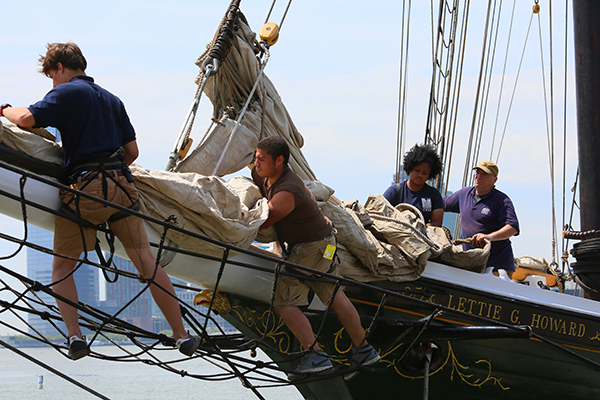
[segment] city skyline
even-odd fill
[[[171,330],[161,311],[154,301],[149,290],[144,290],[146,284],[138,280],[119,275],[115,277],[109,276],[112,282],[108,282],[98,268],[83,263],[74,275],[79,297],[79,301],[113,315],[118,313],[117,317],[122,320],[154,333]],[[52,282],[52,255],[27,247],[27,274],[28,278],[46,285]],[[30,312],[27,318],[30,325],[27,329],[31,335],[37,332],[44,335],[57,335],[61,333],[49,322]],[[32,225],[28,225],[29,236],[31,243],[50,249],[53,243],[53,233]],[[115,255],[112,260],[113,264],[118,270],[133,273],[137,273],[133,263]],[[193,305],[193,298],[196,292],[175,286],[175,290],[178,298],[189,305]],[[219,325],[226,331],[235,329],[224,320],[221,316],[213,315]],[[56,305],[55,299],[50,295],[39,291],[41,301],[47,304]],[[98,263],[98,256],[93,252],[88,252],[88,260]],[[55,326],[63,332],[66,332],[64,324],[59,320]],[[172,279],[175,284],[186,285],[184,282]],[[209,321],[208,328],[214,327],[214,323]],[[86,334],[92,333],[84,329]],[[134,301],[128,304],[136,296]],[[191,329],[186,325],[186,329]]]

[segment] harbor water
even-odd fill
[[[166,399],[181,400],[192,399],[231,400],[245,400],[258,399],[251,390],[243,387],[239,379],[235,378],[223,381],[208,381],[185,377],[164,370],[157,366],[146,365],[138,362],[115,362],[88,357],[75,361],[68,359],[49,346],[40,348],[20,348],[19,350],[77,381],[107,398],[118,400],[143,400]],[[0,400],[29,400],[99,399],[98,397],[10,350],[0,347]],[[173,366],[177,369],[200,375],[216,374],[224,371],[202,359],[185,360]],[[259,392],[266,399],[302,400],[302,395],[292,386],[260,388]],[[113,346],[101,346],[99,352],[109,355],[119,355],[123,353]],[[134,346],[125,346],[132,352],[139,350]],[[266,356],[259,352],[258,359],[267,360]],[[244,353],[244,357],[249,357],[249,353]]]

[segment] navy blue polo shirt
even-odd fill
[[[445,211],[450,212],[460,213],[461,217],[462,238],[469,238],[478,233],[488,234],[496,231],[508,224],[517,230],[517,236],[520,231],[517,216],[512,202],[508,196],[495,188],[488,194],[481,196],[476,196],[475,187],[466,187],[444,198]],[[514,271],[514,257],[510,239],[491,242],[491,252],[486,266],[509,271]],[[465,250],[473,247],[469,245],[464,245]]]
[[[383,194],[383,195],[393,207],[401,203],[408,203],[418,208],[422,213],[426,223],[430,223],[433,210],[442,209],[444,208],[443,198],[437,189],[430,186],[425,183],[422,189],[418,191],[413,191],[407,186],[406,181],[397,185],[395,184],[389,187]]]
[[[135,132],[127,114],[124,105],[120,99],[95,83],[92,77],[78,75],[67,82],[54,87],[42,100],[28,107],[35,119],[35,127],[54,127],[60,132],[64,154],[65,166],[69,169],[89,159],[110,156],[121,146],[135,140]]]

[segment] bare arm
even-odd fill
[[[139,154],[139,151],[136,140],[127,143],[123,145],[123,153],[124,161],[128,166],[136,160]]]
[[[295,207],[295,199],[292,193],[285,191],[280,191],[274,195],[268,203],[269,209],[269,216],[265,222],[261,225],[260,230],[268,228],[275,223],[282,219],[290,213]]]
[[[35,119],[33,115],[27,107],[8,107],[3,110],[3,116],[13,123],[19,126],[29,128],[35,126]]]
[[[445,209],[441,208],[432,211],[431,221],[426,225],[441,227],[443,223],[444,210]]]
[[[478,233],[473,236],[473,241],[475,245],[483,245],[483,239],[487,239],[492,242],[494,241],[498,241],[507,239],[518,233],[516,229],[510,225],[506,225],[498,230],[489,234]]]

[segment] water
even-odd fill
[[[190,399],[231,400],[251,400],[257,398],[251,390],[244,388],[237,378],[219,382],[212,382],[185,377],[166,371],[156,366],[151,366],[139,363],[129,363],[100,360],[88,357],[75,361],[66,358],[53,349],[45,348],[20,348],[19,350],[39,360],[106,397],[112,399],[135,400],[170,399],[181,400]],[[19,399],[52,400],[81,399],[98,399],[98,397],[11,351],[0,346],[0,399],[5,400]],[[259,388],[262,396],[266,399],[302,400],[302,395],[292,386]],[[205,360],[196,359],[177,363],[176,368],[199,374],[213,374],[222,371]],[[97,351],[110,355],[123,354],[113,346],[99,346]],[[38,388],[38,376],[43,374],[43,389]],[[136,351],[136,346],[125,346],[131,351]],[[267,358],[259,352],[258,359],[267,360]],[[161,352],[160,359],[167,358]]]

